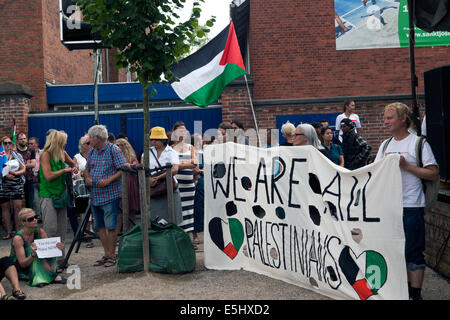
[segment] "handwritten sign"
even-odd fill
[[[311,146],[262,149],[230,143],[219,145],[205,147],[205,266],[210,269],[227,270],[237,270],[242,269],[259,273],[303,287],[337,299],[408,299],[404,254],[404,235],[402,219],[402,189],[398,155],[390,155],[383,160],[353,171],[337,166]]]
[[[61,257],[62,255],[62,251],[56,247],[56,244],[61,241],[60,237],[55,237],[51,238],[41,239],[37,239],[33,242],[35,242],[37,246],[37,254],[39,259],[46,258]]]

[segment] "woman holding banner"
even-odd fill
[[[42,228],[38,228],[37,218],[33,209],[25,208],[19,212],[19,220],[23,223],[23,228],[17,232],[13,239],[10,256],[15,264],[20,280],[24,280],[28,281],[28,285],[32,286],[41,287],[51,283],[65,284],[67,280],[58,275],[56,258],[44,259],[37,258],[37,246],[34,240],[48,238],[47,234]],[[59,242],[55,245],[59,250],[64,250],[64,244]]]

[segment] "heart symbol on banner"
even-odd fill
[[[244,237],[244,232],[243,227],[239,220],[234,218],[229,218],[227,222],[220,218],[216,217],[211,219],[209,223],[209,231],[210,237],[216,246],[230,258],[233,259],[236,257],[243,243]],[[231,242],[229,242],[229,239],[225,245],[225,235],[223,225],[228,225],[229,234],[231,237]]]
[[[347,280],[357,293],[361,300],[365,300],[371,296],[376,295],[378,291],[385,283],[387,279],[387,264],[383,256],[378,252],[371,250],[363,251],[358,257],[349,246],[345,246],[339,257],[339,265]],[[360,265],[365,265],[362,270],[355,261],[361,262]]]

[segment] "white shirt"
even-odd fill
[[[73,157],[77,160],[78,168],[80,172],[84,171],[86,167],[87,159],[83,157],[80,153],[78,153]]]
[[[385,156],[392,153],[397,153],[403,156],[407,163],[417,166],[416,154],[415,150],[416,146],[416,142],[419,137],[410,133],[407,137],[399,141],[392,138],[387,147],[383,155],[383,149],[387,139],[380,146],[375,161],[381,160]],[[425,197],[423,192],[421,179],[411,173],[401,169],[403,196],[403,207],[425,207]],[[431,149],[430,145],[426,142],[422,151],[422,157],[423,167],[431,165],[437,165],[437,163]]]
[[[166,147],[162,152],[158,160],[160,164],[160,165],[164,167],[167,163],[171,163],[173,165],[178,165],[180,164],[178,152],[175,151],[172,147],[168,146],[166,146]],[[151,147],[150,151],[149,152],[149,165],[150,169],[155,169],[153,168],[159,167],[158,163],[153,155],[151,151],[153,151],[154,155],[157,156],[157,151],[155,147]]]
[[[343,114],[338,115],[336,119],[335,128],[336,131],[339,130],[339,139],[342,143],[343,139],[342,138],[343,132],[341,129],[341,121],[347,117],[344,112]],[[357,132],[356,128],[361,128],[361,125],[360,120],[358,115],[354,113],[352,113],[349,118],[353,123],[355,128],[355,132]]]

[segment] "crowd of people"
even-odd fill
[[[11,256],[0,259],[0,280],[6,276],[11,282],[13,289],[12,296],[7,295],[0,283],[1,297],[23,299],[27,296],[20,288],[18,279],[26,280],[30,286],[42,286],[53,283],[65,283],[65,279],[58,274],[63,269],[64,247],[68,218],[74,233],[78,230],[80,215],[90,207],[92,214],[85,231],[87,236],[97,234],[105,254],[95,262],[95,266],[111,267],[117,264],[116,250],[118,237],[122,231],[122,167],[133,168],[144,161],[144,156],[135,152],[126,135],[120,133],[117,138],[102,125],[94,125],[78,141],[79,152],[72,159],[65,150],[68,137],[64,131],[49,129],[43,149],[39,149],[39,139],[29,138],[21,131],[17,136],[18,145],[14,146],[11,138],[6,136],[0,139],[5,151],[7,162],[2,171],[0,198],[2,213],[2,223],[5,233],[3,240],[11,240]],[[245,128],[237,119],[231,122],[223,122],[217,127],[217,136],[209,137],[196,134],[190,136],[185,124],[179,120],[168,133],[163,127],[153,127],[150,132],[149,169],[157,172],[148,178],[151,189],[166,179],[166,171],[157,169],[170,164],[173,178],[173,217],[169,216],[166,193],[151,197],[150,216],[152,220],[174,222],[190,235],[195,248],[202,242],[199,236],[204,230],[204,198],[203,145],[230,142],[255,145],[251,138],[245,136]],[[412,230],[419,225],[422,231],[419,236],[415,231],[406,231],[406,257],[411,298],[421,298],[420,289],[423,279],[424,259],[423,209],[424,205],[422,185],[420,179],[438,179],[437,163],[427,143],[423,169],[415,166],[414,143],[417,137],[408,131],[411,124],[409,108],[405,104],[397,103],[386,106],[384,117],[386,128],[395,138],[379,150],[375,160],[379,160],[389,153],[398,151],[408,154],[400,160],[404,187],[404,212],[405,230]],[[344,112],[337,117],[334,129],[324,120],[310,124],[302,123],[296,126],[288,121],[282,125],[281,132],[286,141],[281,146],[313,146],[336,165],[352,170],[362,167],[373,161],[370,145],[355,131],[361,127],[360,119],[355,113],[355,101],[345,101]],[[139,186],[137,175],[128,170],[128,205],[130,223],[135,224],[140,211]],[[37,259],[35,239],[60,236],[61,240],[56,246],[63,252],[62,257],[49,259]],[[277,141],[271,141],[265,147],[278,146]],[[87,248],[94,246],[92,240],[87,240]]]

